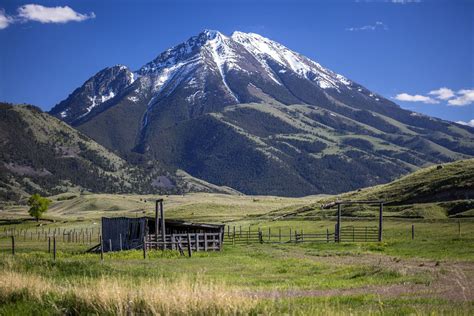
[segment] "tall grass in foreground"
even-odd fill
[[[91,313],[106,314],[192,314],[232,314],[249,312],[257,304],[256,300],[242,291],[229,289],[225,285],[184,278],[171,281],[163,279],[146,279],[136,280],[105,277],[94,279],[84,278],[78,281],[61,283],[36,275],[14,272],[16,271],[0,271],[0,303],[24,299],[30,300],[42,305],[55,306],[57,312],[61,314],[87,314]]]

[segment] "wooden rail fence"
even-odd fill
[[[225,243],[236,244],[265,243],[313,243],[346,242],[378,242],[378,227],[365,227],[343,226],[340,231],[340,240],[337,239],[336,228],[333,232],[328,229],[324,232],[315,232],[307,233],[303,230],[291,229],[293,228],[286,229],[284,233],[281,229],[273,229],[263,230],[259,228],[252,231],[250,227],[243,229],[240,227],[233,227],[227,226]]]
[[[346,226],[342,226],[340,232],[340,242],[377,242],[379,237],[378,232],[378,227],[375,226],[371,227],[362,227]]]
[[[220,251],[222,248],[222,235],[219,233],[182,233],[180,234],[166,234],[164,242],[161,235],[150,234],[146,236],[144,241],[146,250],[157,249],[166,249],[175,250],[191,248],[194,251]]]
[[[45,229],[44,227],[40,228],[35,228],[31,229],[4,228],[0,237],[7,237],[14,236],[20,241],[46,241],[54,236],[60,241],[67,243],[74,243],[87,244],[98,243],[100,240],[100,228],[95,228],[67,229],[58,227]]]

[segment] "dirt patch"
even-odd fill
[[[474,263],[466,262],[450,262],[421,259],[401,258],[383,255],[373,254],[368,254],[341,256],[312,256],[301,253],[299,257],[311,260],[320,263],[331,265],[340,265],[377,266],[385,269],[389,269],[405,275],[429,274],[432,278],[432,282],[428,284],[418,284],[410,283],[386,285],[374,285],[355,288],[339,289],[271,291],[264,291],[255,293],[255,296],[269,298],[298,297],[324,297],[354,295],[372,294],[390,298],[403,297],[434,298],[443,299],[455,302],[474,302]]]

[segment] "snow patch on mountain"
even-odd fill
[[[136,96],[131,96],[127,97],[128,100],[134,103],[137,103],[139,100],[140,99]]]
[[[107,95],[101,95],[97,96],[95,95],[92,97],[88,96],[88,98],[91,103],[87,108],[86,106],[86,112],[78,117],[80,118],[84,117],[87,115],[96,107],[101,104],[115,97],[115,93],[113,91],[109,91],[109,94]]]
[[[115,93],[113,91],[109,91],[109,94],[107,95],[103,95],[99,96],[101,97],[101,103],[103,103],[114,97],[115,97]]]
[[[236,55],[226,42],[229,39],[220,33],[215,31],[206,31],[209,37],[208,45],[210,49],[210,52],[219,72],[222,79],[223,84],[229,93],[235,100],[238,103],[240,103],[238,98],[234,92],[230,88],[226,80],[226,77],[224,67],[226,64],[230,67],[236,64],[232,62]]]
[[[268,61],[270,59],[291,70],[297,74],[309,80],[314,81],[323,89],[332,88],[339,90],[342,85],[349,88],[352,82],[343,76],[335,73],[323,67],[319,64],[291,50],[280,44],[258,34],[252,33],[245,33],[236,31],[232,34],[231,38],[244,46],[250,54],[254,56],[269,73],[273,79],[272,71]],[[275,81],[279,82],[276,78]]]

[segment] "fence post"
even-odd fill
[[[413,223],[411,229],[411,235],[413,241],[415,237],[415,227]]]
[[[199,234],[197,233],[195,233],[195,250],[198,251],[199,251]]]
[[[259,241],[262,245],[263,242],[263,234],[261,230],[259,229],[258,233]]]
[[[56,258],[56,235],[53,235],[53,259],[55,262]]]
[[[279,229],[279,241],[281,244],[281,226]]]
[[[289,240],[291,244],[292,241],[292,230],[290,227],[289,234]]]
[[[379,208],[379,224],[378,237],[378,241],[380,242],[382,241],[383,229],[383,203],[380,203]]]
[[[301,233],[301,242],[304,242],[304,231],[302,228]]]
[[[355,239],[355,228],[353,225],[352,230],[352,240],[354,243]]]
[[[11,237],[12,251],[12,255],[15,255],[15,239],[13,235]]]
[[[207,251],[208,251],[207,235],[206,231],[204,234],[204,250]]]
[[[101,235],[99,235],[100,245],[101,252],[100,254],[100,258],[102,262],[104,259],[104,245],[103,240]]]
[[[120,250],[121,252],[123,250],[122,239],[122,235],[120,232],[119,236]]]
[[[327,243],[329,243],[329,230],[327,227],[326,234]]]
[[[112,242],[110,238],[109,240],[109,251],[113,251],[112,246]]]
[[[268,231],[268,239],[270,242],[271,238],[271,229],[269,226]]]
[[[146,259],[146,235],[143,239],[143,258]]]
[[[51,237],[48,237],[48,253],[52,252],[51,251]]]
[[[335,231],[335,235],[337,235],[337,242],[340,242],[341,238],[340,238],[341,220],[341,215],[342,211],[341,210],[341,205],[339,202],[337,205],[338,208],[337,213],[337,222]]]
[[[191,257],[192,255],[191,242],[191,238],[189,232],[187,234],[187,240],[188,252],[188,256]]]

